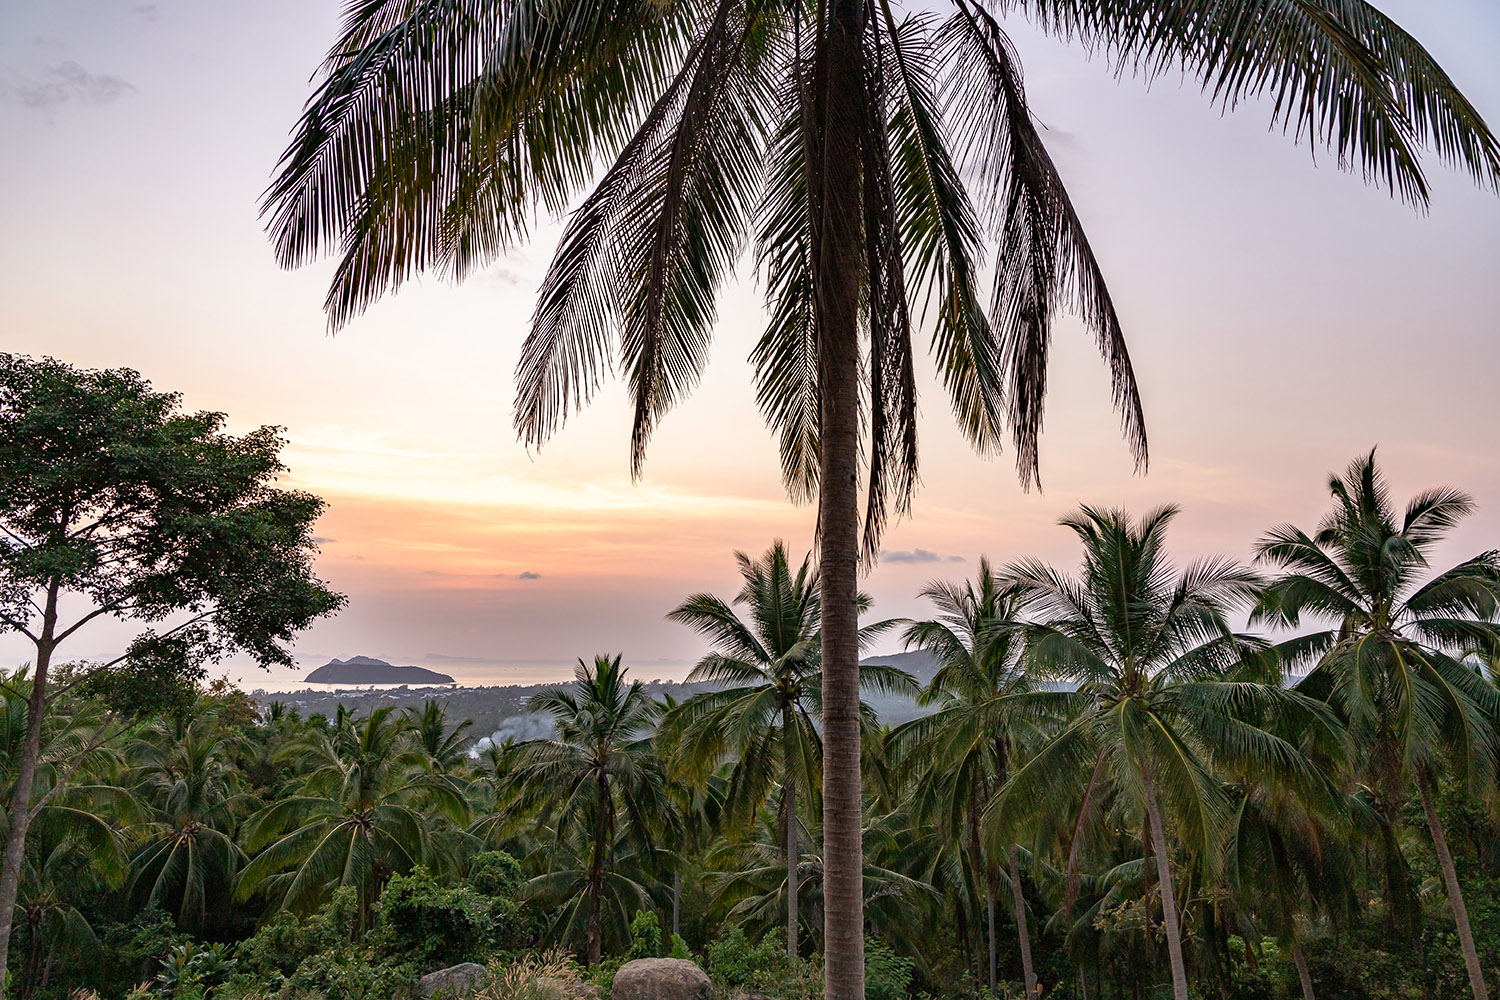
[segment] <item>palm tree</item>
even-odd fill
[[[466,760],[467,731],[473,726],[474,720],[468,718],[450,728],[444,706],[434,699],[426,699],[420,711],[413,708],[404,708],[403,713],[407,723],[414,731],[434,770],[439,773],[451,773]]]
[[[239,787],[233,741],[213,732],[213,726],[189,725],[179,736],[166,720],[155,720],[132,748],[137,795],[148,805],[151,815],[148,834],[134,859],[133,885],[148,906],[173,903],[179,925],[202,932],[209,898],[230,889],[243,855],[233,840],[236,820],[253,799]]]
[[[468,815],[461,789],[450,778],[430,772],[425,751],[391,706],[381,706],[363,720],[343,712],[330,731],[314,730],[285,744],[277,757],[305,770],[297,793],[270,803],[243,825],[242,845],[254,855],[240,872],[238,892],[242,898],[263,889],[275,895],[278,908],[308,912],[342,886],[355,888],[362,920],[367,922],[378,892],[389,875],[408,872],[419,863],[441,872],[446,853],[433,851],[434,819],[446,818],[461,824]]]
[[[1011,762],[1017,756],[1020,733],[1031,726],[1011,710],[1015,695],[1029,688],[1020,660],[1023,642],[1015,621],[1017,594],[993,571],[987,558],[981,558],[976,580],[959,585],[934,580],[919,595],[936,605],[937,618],[912,623],[903,634],[907,648],[915,646],[935,654],[939,667],[918,703],[938,707],[936,712],[900,727],[893,736],[903,756],[916,762],[916,807],[920,816],[938,815],[952,835],[962,838],[966,830],[970,862],[983,889],[988,936],[989,988],[997,990],[995,902],[1000,872],[983,848],[979,820],[995,791],[1007,781]],[[1016,845],[1010,845],[1005,853],[1027,996],[1034,996],[1036,984]]]
[[[515,747],[520,757],[513,773],[524,806],[541,806],[553,820],[559,844],[576,831],[580,831],[588,864],[580,889],[585,908],[586,961],[593,966],[602,958],[603,906],[607,879],[613,878],[611,866],[620,834],[620,813],[624,813],[636,842],[647,840],[660,821],[663,777],[653,755],[649,734],[658,717],[657,707],[637,681],[627,682],[620,656],[599,655],[591,666],[580,659],[573,688],[555,688],[532,697],[527,703],[528,711],[550,713],[555,718],[555,738],[529,741]]]
[[[1260,611],[1263,617],[1296,628],[1305,616],[1335,624],[1284,644],[1291,664],[1313,664],[1297,690],[1330,703],[1356,738],[1359,778],[1369,788],[1387,829],[1396,824],[1413,783],[1420,798],[1458,932],[1475,1000],[1485,1000],[1487,992],[1454,863],[1432,793],[1443,761],[1463,780],[1493,781],[1500,693],[1457,658],[1470,648],[1500,649],[1500,552],[1488,551],[1429,577],[1429,555],[1450,529],[1474,508],[1470,496],[1448,487],[1424,491],[1412,499],[1399,517],[1372,451],[1328,482],[1334,505],[1312,536],[1290,524],[1273,528],[1258,545],[1258,557],[1286,571],[1269,588]],[[1387,841],[1388,862],[1402,863],[1392,836]]]
[[[816,721],[822,699],[821,606],[818,574],[807,553],[794,573],[783,542],[777,539],[759,561],[742,552],[734,553],[744,584],[732,605],[708,593],[694,594],[666,616],[713,641],[715,649],[700,660],[686,680],[719,684],[721,689],[695,696],[676,708],[667,721],[669,730],[679,731],[678,754],[710,770],[727,758],[733,762],[727,799],[740,823],[753,822],[779,780],[780,786],[779,818],[786,876],[786,945],[789,956],[798,955],[800,870],[798,840],[798,789],[815,790],[821,773],[822,743]],[[915,687],[905,673],[885,665],[861,664],[860,685],[883,691],[912,691]],[[896,625],[888,620],[864,627],[859,634],[863,645]],[[869,609],[870,599],[862,594],[857,597],[860,612]],[[744,607],[749,621],[741,618],[733,606]]]
[[[1034,690],[1016,699],[1041,713],[1071,707],[1071,721],[1013,774],[991,802],[988,819],[999,831],[1013,828],[1022,812],[1069,794],[1088,779],[1083,812],[1094,794],[1110,793],[1144,819],[1160,893],[1175,998],[1187,1000],[1188,992],[1167,825],[1190,854],[1211,867],[1221,859],[1230,803],[1218,774],[1253,770],[1294,790],[1321,787],[1322,776],[1295,744],[1268,730],[1279,725],[1335,734],[1337,725],[1319,701],[1256,680],[1275,670],[1265,642],[1233,631],[1227,619],[1232,609],[1255,599],[1260,582],[1252,572],[1224,559],[1202,560],[1177,571],[1164,551],[1166,529],[1178,511],[1169,505],[1149,512],[1137,523],[1122,511],[1085,508],[1061,520],[1084,542],[1084,565],[1075,579],[1036,561],[1015,564],[1007,573],[1026,621],[1027,668],[1041,677],[1066,677],[1080,682],[1076,692]]]
[[[370,0],[353,4],[264,203],[281,262],[293,267],[336,248],[341,256],[325,306],[335,328],[416,273],[434,269],[460,279],[523,238],[537,205],[559,213],[606,157],[614,161],[572,217],[552,262],[518,369],[517,429],[528,444],[544,442],[595,392],[617,346],[634,402],[630,467],[638,475],[654,424],[695,386],[707,358],[717,289],[752,233],[768,293],[769,327],[754,352],[760,405],[781,443],[783,475],[794,498],[818,500],[825,664],[826,985],[830,1000],[863,996],[860,743],[857,606],[862,428],[869,426],[863,550],[873,558],[886,516],[907,509],[918,478],[912,314],[930,304],[938,369],[960,426],[977,448],[992,452],[1010,430],[1022,479],[1034,480],[1053,316],[1070,302],[1098,339],[1136,459],[1147,455],[1143,419],[1120,323],[1087,237],[1028,111],[1017,54],[988,7],[952,0],[946,18],[879,0],[768,4],[753,0],[611,0],[558,15],[524,2]],[[1019,0],[1014,6],[1045,28],[1146,77],[1180,65],[1226,109],[1256,95],[1274,96],[1273,118],[1416,204],[1428,198],[1416,148],[1424,142],[1489,186],[1500,184],[1500,148],[1476,111],[1415,40],[1362,0],[1327,5],[1301,0]],[[997,248],[991,310],[981,306],[980,264],[987,237]]]

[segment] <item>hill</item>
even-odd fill
[[[306,680],[311,683],[364,685],[369,684],[453,684],[455,680],[451,676],[416,666],[397,666],[376,658],[355,656],[347,660],[334,659],[308,674]]]

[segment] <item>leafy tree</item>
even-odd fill
[[[576,831],[586,846],[587,869],[578,899],[584,911],[586,962],[593,967],[602,957],[603,907],[606,878],[615,876],[611,863],[622,835],[621,814],[629,821],[629,831],[638,845],[650,837],[662,808],[663,777],[652,752],[649,735],[659,710],[637,681],[627,682],[620,656],[599,655],[591,666],[580,659],[573,688],[556,688],[529,699],[529,711],[550,713],[555,719],[555,738],[525,742],[517,748],[522,757],[514,773],[525,806],[542,807],[554,823],[559,843]]]
[[[1474,508],[1469,495],[1444,487],[1418,493],[1399,517],[1372,451],[1328,482],[1334,505],[1312,536],[1290,524],[1272,529],[1257,546],[1260,558],[1286,571],[1269,586],[1260,615],[1294,628],[1307,617],[1333,622],[1335,627],[1298,637],[1283,646],[1290,663],[1313,665],[1296,689],[1330,703],[1354,735],[1360,779],[1370,791],[1387,831],[1396,824],[1412,784],[1416,786],[1458,931],[1475,1000],[1486,1000],[1487,991],[1451,852],[1434,800],[1434,788],[1445,762],[1462,781],[1493,782],[1500,693],[1456,657],[1471,648],[1500,649],[1500,552],[1488,551],[1428,577],[1429,555],[1451,528]],[[1402,864],[1392,835],[1386,839],[1389,862]],[[1402,880],[1391,877],[1393,895],[1398,895]]]
[[[299,631],[343,602],[312,573],[312,527],[324,505],[317,497],[276,487],[282,438],[269,426],[237,438],[224,432],[222,413],[181,413],[178,395],[157,392],[133,370],[87,371],[52,360],[0,354],[0,624],[25,636],[35,647],[25,736],[16,766],[0,880],[0,982],[6,974],[11,925],[30,823],[69,777],[70,765],[39,795],[36,780],[54,656],[61,645],[90,622],[103,616],[140,624],[144,629],[114,663],[150,663],[164,675],[201,676],[202,661],[237,649],[263,664],[292,664],[287,642]]]
[[[1038,677],[1071,677],[1081,684],[1076,692],[1033,691],[1023,696],[1038,712],[1068,705],[1072,720],[1014,773],[990,804],[991,821],[1001,830],[1013,829],[1023,813],[1088,780],[1084,811],[1093,795],[1106,789],[1144,816],[1160,891],[1174,996],[1186,1000],[1189,995],[1166,823],[1192,855],[1212,866],[1221,858],[1230,803],[1218,776],[1225,768],[1252,769],[1295,789],[1318,786],[1321,775],[1295,744],[1263,727],[1290,719],[1295,729],[1336,731],[1336,723],[1318,701],[1257,680],[1266,676],[1271,658],[1263,641],[1233,631],[1226,618],[1233,608],[1255,600],[1260,580],[1248,570],[1222,559],[1207,559],[1176,570],[1164,551],[1166,529],[1178,511],[1169,505],[1149,512],[1136,523],[1123,511],[1086,508],[1061,520],[1084,544],[1084,566],[1074,579],[1037,561],[1017,564],[1007,574],[1026,620],[1026,659]]]
[[[391,706],[383,706],[363,719],[343,718],[328,732],[314,730],[287,744],[279,755],[305,771],[298,792],[269,804],[244,824],[242,842],[247,851],[257,852],[240,873],[238,892],[243,898],[263,889],[276,897],[276,906],[307,913],[343,886],[354,889],[365,925],[384,881],[424,863],[441,871],[447,858],[433,851],[437,820],[466,821],[468,804],[451,778],[430,772],[425,751]]]
[[[983,849],[979,819],[996,791],[1008,780],[1010,768],[1030,723],[1014,711],[1015,695],[1030,688],[1021,661],[1023,638],[1014,621],[1018,596],[982,557],[975,580],[959,584],[931,582],[919,594],[934,605],[939,617],[910,624],[904,633],[905,646],[922,648],[935,655],[940,667],[918,701],[938,708],[935,713],[902,726],[892,737],[917,770],[913,808],[921,817],[938,819],[955,839],[967,839],[974,880],[983,887],[989,947],[989,989],[997,990],[995,904],[1000,869]],[[1024,979],[1028,995],[1034,993],[1036,982],[1016,845],[1005,850]]]
[[[687,678],[688,682],[713,682],[720,689],[695,696],[676,708],[666,721],[670,729],[680,729],[678,753],[711,769],[726,758],[733,762],[726,803],[740,821],[753,820],[780,779],[779,815],[786,868],[786,942],[789,956],[798,954],[798,893],[799,881],[797,789],[817,789],[821,772],[822,747],[815,716],[822,714],[821,605],[818,575],[807,554],[794,574],[784,544],[778,539],[758,561],[739,551],[735,555],[744,584],[732,605],[708,593],[694,594],[666,616],[710,639],[716,648],[701,659]],[[902,671],[886,666],[863,663],[860,668],[861,685],[883,691],[911,692],[915,685]],[[869,642],[895,625],[890,620],[863,627],[860,642]],[[872,604],[865,594],[858,597],[861,612]],[[748,620],[742,619],[733,606],[744,607]]]

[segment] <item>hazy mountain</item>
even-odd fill
[[[363,685],[368,684],[401,684],[420,685],[451,684],[455,682],[451,676],[416,666],[397,666],[379,659],[363,656],[355,656],[346,660],[334,659],[308,674],[306,680],[311,683]]]

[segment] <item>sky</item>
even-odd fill
[[[511,431],[512,371],[562,219],[540,218],[532,238],[459,286],[432,279],[410,284],[331,337],[320,309],[332,263],[281,271],[257,215],[259,202],[339,21],[336,0],[117,2],[113,0],[6,0],[0,21],[0,350],[56,357],[82,367],[133,367],[193,409],[223,410],[238,433],[266,423],[286,428],[287,483],[326,498],[317,571],[350,602],[297,641],[303,667],[357,654],[436,667],[470,683],[562,677],[575,658],[622,650],[641,676],[678,677],[704,649],[663,615],[691,592],[735,593],[734,550],[760,553],[778,536],[798,553],[812,547],[813,510],[786,501],[773,444],[755,407],[748,355],[765,317],[753,271],[744,265],[722,295],[712,363],[698,389],[655,432],[642,481],[629,480],[629,410],[623,386],[613,382],[545,448],[527,453]],[[1025,64],[1030,101],[1118,305],[1142,391],[1151,441],[1150,470],[1137,476],[1110,406],[1106,372],[1076,321],[1060,323],[1042,449],[1043,491],[1022,491],[1010,455],[979,459],[959,437],[926,358],[920,360],[922,489],[864,583],[881,617],[923,614],[917,592],[927,580],[972,575],[982,554],[1001,564],[1030,555],[1073,566],[1077,541],[1055,521],[1082,502],[1140,510],[1168,501],[1184,507],[1170,540],[1180,559],[1219,553],[1248,559],[1256,535],[1280,521],[1312,526],[1325,507],[1327,475],[1375,445],[1399,496],[1439,483],[1467,488],[1481,505],[1441,551],[1450,562],[1499,544],[1500,199],[1427,157],[1432,208],[1417,212],[1270,126],[1270,106],[1252,101],[1224,115],[1190,81],[1168,76],[1148,87],[1010,17],[1006,23]],[[1424,43],[1492,124],[1500,125],[1500,7],[1491,0],[1382,0],[1377,4]],[[101,622],[73,637],[67,658],[110,659],[129,633]],[[250,686],[289,687],[297,673],[223,667]],[[0,635],[0,661],[24,662],[25,643]]]

